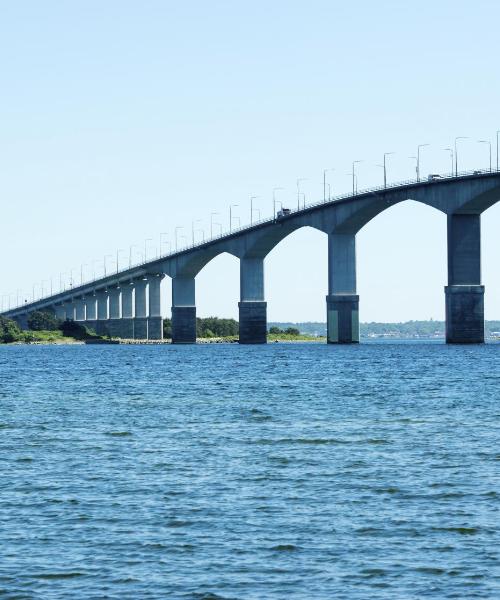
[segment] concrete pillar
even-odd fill
[[[447,216],[448,252],[448,284],[445,288],[446,308],[446,343],[484,343],[484,288],[481,284],[481,244],[480,215],[457,214]]]
[[[346,234],[334,233],[329,235],[328,244],[328,294],[326,298],[327,306],[327,343],[359,343],[359,297],[356,293],[356,263],[355,234]]]
[[[97,332],[97,297],[93,292],[89,292],[85,297],[85,306],[86,318],[85,325],[90,329]]]
[[[147,290],[148,282],[146,278],[141,279],[135,281],[135,310],[134,333],[134,339],[148,339],[147,299]]]
[[[134,339],[134,307],[133,300],[134,286],[132,282],[122,284],[121,290],[122,308],[122,338],[127,339]]]
[[[113,337],[122,337],[121,324],[121,288],[117,286],[108,288],[109,298],[109,314],[108,327],[109,335]]]
[[[85,308],[85,299],[83,298],[78,298],[75,302],[75,320],[78,321],[85,321],[86,319]]]
[[[65,316],[66,320],[75,320],[75,306],[73,302],[74,301],[66,301],[64,305],[65,311]]]
[[[29,329],[28,324],[28,313],[23,313],[12,318],[16,322],[20,329],[24,331]]]
[[[99,290],[96,292],[97,314],[96,328],[96,332],[100,335],[109,335],[108,324],[108,290]]]
[[[164,275],[151,276],[149,280],[149,306],[148,329],[148,339],[155,340],[159,340],[163,339],[163,320],[161,310],[161,285]]]
[[[63,305],[56,305],[55,308],[55,314],[57,319],[64,321],[66,317],[65,309]]]
[[[172,280],[172,343],[196,343],[196,316],[195,293],[195,277],[174,277]]]
[[[239,344],[261,344],[267,342],[267,303],[265,302],[264,287],[264,262],[263,258],[242,258],[240,261],[240,290],[239,315]]]

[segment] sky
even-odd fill
[[[105,255],[108,271],[116,267],[117,249],[120,268],[144,254],[153,258],[162,239],[164,252],[174,240],[176,226],[181,244],[191,239],[193,222],[209,236],[211,216],[227,230],[230,204],[243,225],[249,221],[251,195],[264,218],[272,215],[272,188],[285,206],[295,206],[298,177],[308,202],[322,200],[323,168],[334,195],[349,191],[352,160],[362,160],[357,167],[359,189],[382,183],[381,157],[388,151],[388,181],[413,179],[417,144],[430,144],[422,150],[421,174],[450,171],[449,148],[457,135],[470,138],[459,142],[459,170],[488,167],[488,145],[477,140],[491,140],[496,160],[495,136],[500,127],[500,78],[498,70],[500,4],[496,1],[424,0],[412,3],[396,1],[213,1],[43,0],[0,1],[0,295],[28,297],[63,282],[102,274]],[[394,321],[444,317],[444,287],[446,283],[446,216],[427,206],[407,202],[388,209],[363,228],[357,236],[357,269],[361,321]],[[266,295],[269,321],[325,321],[327,284],[327,245],[325,233],[305,228],[284,239],[266,258]],[[239,267],[237,258],[224,254],[211,261],[197,276],[197,311],[200,316],[238,317]],[[485,211],[482,220],[482,278],[486,287],[485,318],[500,318],[500,205]],[[164,281],[164,304],[170,306],[169,280]]]

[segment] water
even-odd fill
[[[260,599],[500,598],[499,474],[500,346],[449,347],[439,344],[385,344],[342,347],[308,344],[241,347],[234,345],[204,345],[196,347],[134,346],[0,347],[0,597],[8,599]]]

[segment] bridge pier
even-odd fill
[[[89,328],[97,332],[97,299],[95,294],[92,290],[86,294],[85,299],[85,306],[86,318],[85,325]]]
[[[104,289],[96,292],[97,315],[96,328],[96,333],[99,335],[109,335],[108,326],[108,291]]]
[[[65,320],[66,315],[64,306],[61,304],[59,305],[57,305],[54,307],[55,313],[56,318],[63,321]]]
[[[121,289],[118,285],[109,289],[109,309],[108,332],[111,337],[121,337]]]
[[[240,261],[240,290],[239,315],[239,344],[262,344],[267,343],[267,305],[264,294],[264,262],[262,258],[242,258]]]
[[[355,234],[333,233],[328,236],[328,294],[326,298],[327,308],[327,342],[331,344],[340,344],[359,343],[359,297],[356,293],[356,263]]]
[[[121,337],[124,339],[134,339],[134,321],[133,300],[134,286],[132,282],[128,284],[123,284],[121,291],[122,310],[121,329]]]
[[[148,339],[148,329],[147,306],[147,290],[148,282],[145,277],[135,281],[135,308],[134,331],[134,339]]]
[[[196,316],[195,293],[195,281],[194,277],[174,277],[172,280],[172,343],[196,343]]]
[[[157,275],[149,278],[149,306],[148,329],[148,339],[155,340],[159,340],[163,339],[163,320],[161,310],[161,283],[164,275]]]
[[[71,320],[71,321],[75,320],[75,307],[73,301],[67,300],[64,305],[65,311],[65,316],[66,320]]]
[[[85,321],[85,300],[82,296],[81,298],[77,298],[75,301],[75,320],[78,321]]]
[[[448,284],[445,288],[446,308],[446,343],[484,343],[484,288],[481,284],[481,250],[480,215],[468,214],[454,214],[447,217],[448,250]]]

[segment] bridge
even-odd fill
[[[196,343],[196,317],[195,284],[197,274],[215,257],[225,252],[239,258],[240,264],[239,341],[244,344],[266,343],[267,331],[267,307],[264,291],[264,259],[278,243],[297,229],[308,226],[328,234],[328,294],[326,298],[327,330],[327,343],[359,343],[359,297],[356,291],[356,235],[364,225],[391,206],[409,200],[420,202],[447,214],[447,243],[448,281],[445,289],[446,343],[484,343],[484,287],[481,283],[481,213],[500,200],[500,170],[489,170],[439,176],[423,181],[407,181],[353,193],[293,210],[287,215],[264,220],[101,278],[64,291],[10,308],[1,314],[17,321],[25,329],[29,312],[50,309],[58,318],[74,320],[94,329],[97,333],[125,338],[160,340],[163,336],[163,317],[161,313],[161,281],[166,275],[172,279],[172,343]]]

